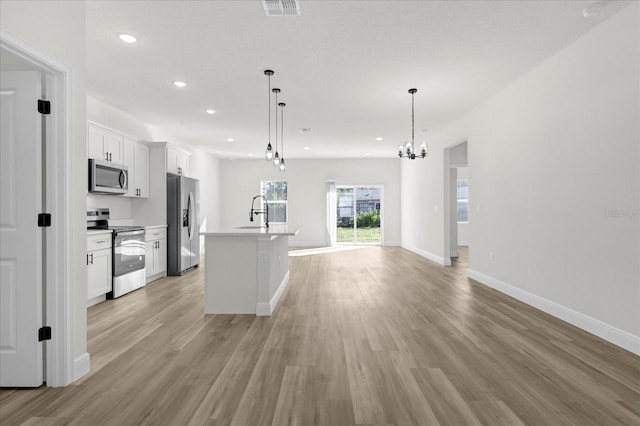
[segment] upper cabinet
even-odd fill
[[[189,158],[191,153],[171,145],[167,145],[167,172],[170,173],[179,174],[189,176]]]
[[[88,158],[100,159],[127,166],[128,172],[128,191],[126,197],[149,198],[149,148],[146,143],[137,141],[92,122],[87,122],[87,154]]]
[[[87,123],[87,148],[88,158],[101,159],[119,164],[123,164],[124,160],[124,136],[120,135],[102,127],[95,125],[92,123]]]
[[[130,197],[145,198],[149,198],[149,147],[144,143],[133,140],[126,137],[124,139],[124,160],[123,164],[128,167],[128,191],[125,196]]]

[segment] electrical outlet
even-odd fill
[[[494,261],[494,253],[492,249],[489,253],[489,257],[491,261]]]
[[[476,212],[479,213],[480,213],[480,204],[477,204],[476,208]]]
[[[438,213],[438,207],[436,204],[434,207],[434,213]]]

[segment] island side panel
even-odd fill
[[[258,288],[258,301],[255,314],[265,316],[271,315],[288,281],[288,236],[281,235],[279,236],[270,236],[258,237],[258,257],[259,261]]]
[[[235,237],[214,236],[206,235],[205,240],[206,253],[205,276],[205,314],[256,314],[257,297],[256,278],[258,274],[258,252],[257,241],[255,237],[234,236]]]
[[[274,303],[271,309],[275,308],[275,304],[278,300],[274,300],[277,291],[281,294],[287,284],[288,277],[287,275],[289,271],[288,262],[288,236],[282,236],[271,242],[272,248],[272,255],[270,272],[269,291],[269,301]]]

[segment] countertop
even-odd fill
[[[103,229],[99,230],[95,230],[91,229],[92,230],[87,230],[87,236],[97,235],[106,234],[111,234],[112,232],[112,230],[107,230]]]
[[[166,228],[169,226],[165,224],[166,225],[159,225],[145,226],[146,231],[147,230],[161,228]]]
[[[209,230],[200,233],[200,235],[209,236],[240,237],[282,236],[294,236],[298,234],[302,227],[303,226],[283,225],[270,225],[270,228],[263,228],[253,227],[249,229],[238,227],[234,227]],[[247,227],[251,227],[253,225],[246,225]]]

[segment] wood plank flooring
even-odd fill
[[[291,251],[289,284],[272,318],[243,315],[203,315],[203,267],[182,277],[165,278],[122,298],[97,305],[88,309],[88,346],[93,371],[69,387],[0,391],[0,425],[17,425],[438,425],[640,425],[640,358],[539,311],[466,278],[466,253],[450,268],[441,267],[399,247],[368,247],[313,255],[306,250]]]

